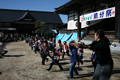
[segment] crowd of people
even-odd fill
[[[83,60],[84,48],[87,48],[93,50],[93,52],[91,56],[91,60],[94,67],[94,73],[95,71],[93,78],[93,80],[109,80],[113,69],[113,62],[110,51],[110,46],[109,48],[110,43],[108,39],[105,36],[104,31],[100,30],[98,30],[97,32],[96,30],[95,37],[95,41],[94,41],[90,44],[89,45],[85,45],[83,42],[77,43],[75,41],[71,41],[68,46],[66,41],[65,40],[62,44],[61,40],[58,40],[58,44],[57,44],[59,47],[58,49],[56,48],[56,43],[55,38],[51,39],[51,38],[48,40],[44,38],[46,37],[40,37],[42,38],[35,36],[36,37],[31,36],[27,38],[26,39],[26,43],[30,43],[29,44],[32,50],[34,50],[35,54],[38,52],[40,55],[42,59],[41,65],[45,65],[45,62],[49,60],[48,59],[47,56],[51,58],[52,60],[52,61],[48,69],[45,69],[49,71],[51,70],[53,65],[56,64],[59,66],[60,70],[64,70],[60,63],[59,62],[60,57],[61,55],[63,60],[65,54],[67,54],[70,58],[71,65],[69,69],[69,74],[68,78],[73,78],[74,73],[76,75],[78,75],[79,74],[77,70],[76,71],[76,67],[79,67],[80,63],[83,64]]]
[[[20,41],[25,39],[25,37],[29,36],[26,34],[13,33],[6,33],[0,32],[0,42],[12,42],[16,41],[14,42]]]
[[[65,58],[65,53],[69,58],[70,56],[70,60],[71,64],[69,68],[69,74],[68,78],[73,78],[74,75],[78,75],[79,74],[76,68],[76,67],[80,67],[80,64],[83,65],[83,61],[84,51],[85,48],[91,49],[93,51],[90,60],[91,58],[92,65],[93,63],[94,71],[93,80],[109,80],[113,69],[113,64],[114,64],[111,56],[110,47],[110,43],[107,37],[106,38],[103,30],[99,30],[95,32],[95,39],[91,44],[87,45],[83,42],[78,43],[74,41],[69,42],[69,45],[66,41],[62,42],[60,41],[62,40],[58,40],[58,42],[55,41],[55,37],[51,38],[45,38],[45,36],[42,37],[36,34],[35,36],[31,36],[26,34],[27,35],[20,34],[14,33],[16,34],[4,34],[0,32],[0,44],[1,46],[0,51],[4,51],[3,50],[4,46],[5,48],[4,42],[9,42],[13,41],[24,40],[25,38],[25,42],[28,43],[31,48],[31,50],[33,50],[35,54],[38,53],[40,54],[42,61],[41,60],[41,65],[45,65],[45,63],[50,59],[48,58],[52,59],[52,63],[51,61],[49,68],[45,70],[49,71],[51,70],[53,65],[56,64],[59,66],[60,70],[65,70],[59,62],[60,58],[63,59]],[[58,48],[55,47],[58,45]],[[5,54],[7,52],[6,50]],[[0,52],[1,53],[3,52]],[[1,57],[1,54],[0,55]],[[60,57],[61,56],[63,57]]]
[[[48,58],[49,56],[51,60],[52,58],[52,61],[48,69],[45,69],[49,71],[51,70],[53,65],[56,64],[59,66],[60,70],[64,70],[60,63],[59,62],[60,57],[61,55],[63,60],[66,53],[69,57],[73,56],[73,59],[71,59],[71,62],[73,62],[77,63],[74,67],[77,66],[75,67],[79,67],[80,64],[79,63],[83,64],[83,60],[82,62],[83,56],[83,48],[79,47],[76,46],[76,50],[74,51],[76,51],[76,55],[74,57],[74,52],[72,56],[72,54],[70,54],[70,50],[71,51],[69,47],[70,45],[69,46],[65,40],[62,44],[61,40],[58,40],[58,44],[56,44],[55,38],[51,38],[53,39],[49,38],[48,40],[44,37],[34,36],[30,36],[26,38],[26,43],[29,43],[29,45],[31,48],[31,50],[33,50],[35,54],[38,53],[40,54],[42,61],[41,60],[41,65],[45,65],[45,62],[47,62],[49,58]],[[70,71],[71,75],[70,73],[69,77],[70,75],[72,79],[72,67],[73,68],[72,66]],[[55,47],[58,45],[58,48]]]

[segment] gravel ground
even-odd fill
[[[64,69],[64,71],[60,71],[59,67],[56,65],[55,64],[51,70],[52,71],[46,71],[46,70],[49,66],[52,60],[50,58],[48,62],[47,61],[45,66],[39,64],[41,64],[41,58],[39,54],[34,54],[34,52],[30,49],[29,45],[24,42],[25,41],[22,41],[18,42],[12,42],[7,44],[8,53],[6,54],[4,58],[0,59],[0,80],[68,80],[67,77],[69,73],[69,70],[70,62],[69,58],[66,54],[65,59],[62,60],[61,58],[60,62],[61,64]],[[89,59],[90,55],[91,55],[91,51],[87,49],[84,49],[84,64],[79,67],[81,68],[77,68],[79,75],[75,75],[73,80],[92,80],[92,76],[91,73],[93,73],[93,69],[92,64]],[[114,68],[113,73],[110,80],[120,80],[120,67],[119,63],[120,59],[120,55],[118,54],[112,54],[112,55],[114,62]]]

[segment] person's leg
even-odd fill
[[[68,56],[70,56],[69,51],[66,52]]]
[[[64,58],[65,52],[63,52],[62,58]]]
[[[80,56],[80,62],[83,66],[83,60],[82,62],[83,56]]]
[[[74,63],[71,63],[71,65],[69,69],[69,78],[72,78],[73,76],[73,69]]]
[[[31,50],[33,50],[33,46],[34,45],[30,44],[31,48]]]
[[[74,62],[73,69],[74,74],[77,75],[78,75],[78,73],[75,67],[76,63],[77,62]]]
[[[42,65],[46,65],[45,64],[46,55],[44,53],[42,56]]]
[[[54,61],[52,61],[52,62],[47,70],[50,71],[51,70],[53,65],[54,65]]]
[[[51,59],[53,59],[50,54],[49,52],[48,55]]]
[[[63,71],[63,69],[59,62],[57,60],[56,62],[59,67],[61,71],[62,69]]]
[[[99,80],[109,80],[110,79],[113,68],[113,65],[104,65],[106,66],[102,66],[100,78]]]
[[[101,70],[102,66],[99,64],[97,64],[94,75],[92,80],[99,80],[101,72]]]
[[[35,54],[37,50],[36,45],[34,50]]]
[[[96,62],[92,62],[94,69],[94,73],[97,65],[97,63]]]
[[[79,67],[80,63],[80,57],[78,56],[76,63],[76,67]]]

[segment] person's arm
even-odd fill
[[[72,45],[76,46],[79,44],[77,43],[70,43],[71,46],[74,46]]]
[[[97,50],[101,50],[105,49],[107,45],[105,44],[107,43],[102,42],[98,42],[100,43],[92,44],[88,45],[87,47],[92,50],[97,51]]]

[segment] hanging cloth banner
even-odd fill
[[[90,21],[102,19],[113,17],[115,17],[115,7],[111,7],[113,8],[110,8],[99,11],[96,12],[83,15],[80,16],[80,22],[86,21]]]
[[[77,29],[77,25],[76,27],[77,23],[77,21],[71,20],[69,22],[68,20],[67,28],[68,30],[72,30]]]

